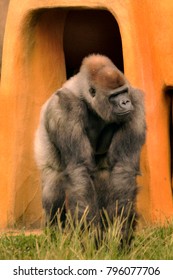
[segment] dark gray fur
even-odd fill
[[[43,206],[49,221],[55,222],[55,215],[58,210],[62,212],[61,219],[64,224],[65,220],[65,215],[68,210],[73,215],[78,207],[78,218],[80,219],[87,207],[88,211],[87,219],[89,223],[91,220],[95,225],[99,224],[102,228],[103,215],[102,210],[106,210],[111,221],[117,216],[121,217],[125,221],[122,229],[123,237],[127,242],[129,235],[130,228],[135,229],[137,215],[135,206],[137,191],[136,176],[140,174],[140,170],[139,161],[141,148],[145,140],[145,118],[143,100],[143,95],[141,91],[132,87],[121,72],[112,64],[108,58],[97,55],[93,55],[84,60],[80,72],[69,80],[47,101],[42,110],[40,124],[36,134],[35,149],[37,163],[41,171],[43,194]],[[102,75],[97,72],[107,64],[119,74],[116,87],[109,89],[109,81],[103,89],[93,74],[94,69],[96,75]],[[98,61],[94,62],[98,67],[100,56],[101,62],[100,68],[89,64],[96,58]],[[118,105],[125,99],[125,108]]]

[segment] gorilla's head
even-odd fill
[[[91,108],[94,111],[104,120],[107,122],[121,122],[127,119],[133,110],[132,98],[131,97],[132,93],[132,89],[130,85],[124,76],[112,62],[107,57],[100,55],[90,55],[83,60],[79,75],[81,82],[80,80],[82,95],[87,103]]]

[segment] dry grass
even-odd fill
[[[21,231],[19,232],[14,230],[7,233],[1,233],[0,238],[0,259],[13,259],[18,260],[18,259],[48,260],[52,259],[61,260],[59,259],[70,260],[75,259],[80,260],[84,260],[129,259],[127,260],[134,259],[173,259],[173,223],[170,223],[163,227],[152,227],[141,230],[136,233],[130,250],[126,248],[123,250],[119,250],[120,230],[120,225],[116,220],[113,225],[109,224],[109,228],[101,242],[99,240],[99,232],[92,228],[81,231],[81,224],[77,224],[75,229],[72,222],[69,218],[68,224],[63,231],[61,227],[54,229],[47,228],[42,231],[35,231],[31,232]]]

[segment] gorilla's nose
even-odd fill
[[[128,110],[131,108],[131,103],[130,99],[126,98],[122,98],[124,99],[121,99],[119,104],[121,108]]]

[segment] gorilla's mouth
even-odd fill
[[[116,115],[120,116],[127,115],[133,110],[127,110],[129,111],[119,112],[117,113],[116,111]]]

